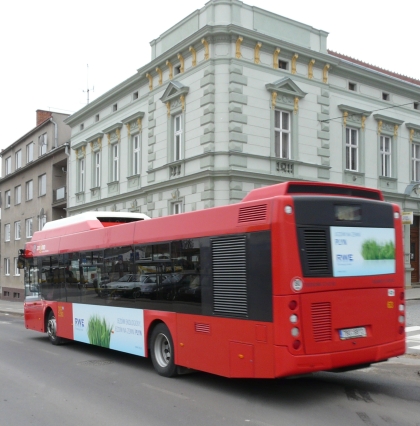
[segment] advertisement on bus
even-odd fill
[[[330,228],[333,265],[333,274],[335,277],[358,276],[378,275],[395,273],[395,232],[393,228],[374,228],[352,227],[333,227]]]
[[[78,341],[121,351],[132,354],[141,356],[145,356],[144,341],[144,321],[143,310],[139,309],[134,309],[78,304],[73,304],[73,317],[74,339]]]

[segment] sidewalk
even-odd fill
[[[17,302],[5,300],[0,299],[0,313],[4,313],[14,315],[18,315],[23,316],[23,301],[15,301]],[[406,300],[420,300],[420,287],[415,287],[413,288],[405,289]]]

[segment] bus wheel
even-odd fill
[[[58,345],[62,343],[63,339],[57,336],[56,331],[57,327],[55,315],[54,315],[53,311],[50,311],[48,316],[47,327],[47,333],[49,341],[54,345]]]
[[[172,377],[176,375],[177,368],[174,362],[174,350],[173,341],[168,327],[164,323],[160,323],[153,329],[150,340],[150,351],[153,365],[158,374],[165,377]]]

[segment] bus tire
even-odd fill
[[[57,336],[56,332],[57,330],[57,325],[55,316],[53,311],[51,310],[48,315],[47,324],[47,333],[49,341],[54,345],[59,345],[63,343],[63,339]]]
[[[158,374],[165,377],[175,377],[177,372],[177,367],[174,362],[174,350],[173,339],[167,326],[163,323],[160,323],[153,328],[150,339],[150,352],[153,365]]]

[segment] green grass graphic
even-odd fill
[[[375,239],[370,239],[363,242],[362,247],[362,257],[366,260],[384,260],[395,259],[395,249],[394,242],[390,241],[386,243],[378,243]]]
[[[91,344],[108,348],[110,347],[111,334],[112,330],[112,326],[108,326],[104,318],[101,319],[97,314],[89,318],[87,332],[89,340]]]

